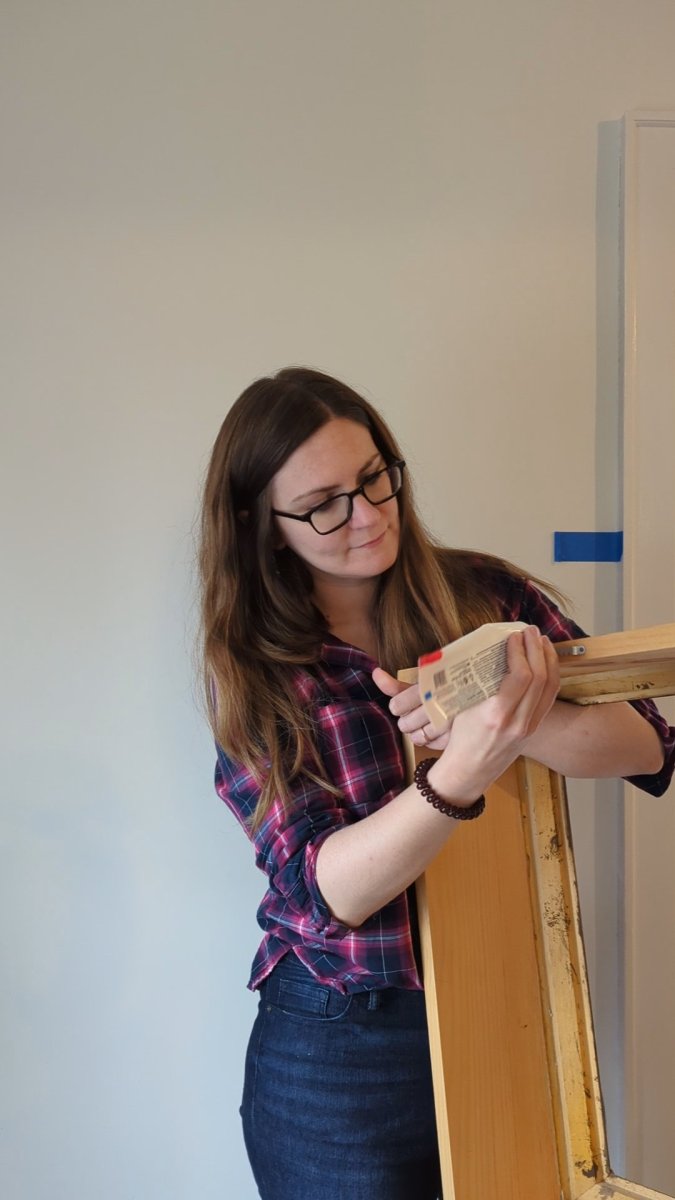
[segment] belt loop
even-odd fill
[[[380,1007],[381,997],[380,992],[376,990],[369,991],[368,997],[367,1010],[370,1011],[374,1011]]]

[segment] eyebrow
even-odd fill
[[[340,484],[332,484],[315,488],[294,498],[290,503],[292,505],[298,504],[302,501],[306,501],[315,496],[330,492],[339,493]],[[377,451],[364,465],[358,473],[361,477],[365,475],[369,472],[370,468],[374,466],[378,459],[384,459],[380,451]]]

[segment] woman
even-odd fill
[[[578,708],[557,701],[558,661],[552,642],[583,634],[521,570],[495,558],[440,547],[425,530],[415,511],[402,454],[381,416],[351,388],[317,371],[292,367],[250,385],[229,411],[215,443],[205,486],[202,522],[203,645],[206,691],[218,752],[216,790],[248,832],[269,885],[257,916],[265,934],[248,985],[261,995],[247,1056],[242,1114],[247,1148],[262,1200],[433,1200],[441,1190],[412,884],[462,821],[481,815],[484,790],[523,752],[569,776],[626,776],[654,795],[666,790],[673,770],[675,736],[650,702]],[[447,729],[430,728],[416,688],[397,684],[395,671],[484,622],[522,619],[529,627],[507,641],[508,672],[496,696],[459,715]],[[406,787],[399,732],[440,751]]]

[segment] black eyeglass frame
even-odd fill
[[[362,495],[367,502],[376,508],[392,499],[400,492],[403,482],[403,471],[406,465],[405,460],[396,460],[370,475],[357,487],[350,492],[340,493],[330,497],[303,514],[298,514],[271,509],[273,515],[285,517],[310,524],[314,531],[320,536],[325,536],[338,530],[348,523],[352,519],[354,498],[358,495]],[[315,513],[325,505],[341,499],[346,499],[348,503],[348,514],[345,519],[329,530],[322,531],[317,529],[312,520]],[[398,468],[400,472],[400,481],[398,487],[388,496],[381,500],[373,501],[366,495],[365,488],[375,480],[385,473],[390,471],[394,468]]]

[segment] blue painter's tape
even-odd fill
[[[554,562],[621,562],[623,550],[623,531],[613,532],[554,532]]]

